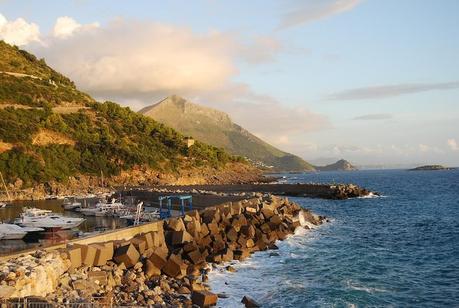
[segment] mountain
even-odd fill
[[[7,182],[17,190],[45,183],[49,186],[59,182],[64,183],[73,179],[76,184],[96,178],[103,174],[106,180],[118,178],[123,185],[133,184],[133,171],[145,181],[160,181],[184,174],[198,182],[205,182],[204,174],[208,174],[212,179],[219,179],[219,170],[238,165],[237,172],[252,170],[248,164],[220,149],[198,142],[188,148],[183,135],[164,125],[112,102],[98,103],[86,93],[79,91],[71,80],[50,68],[43,59],[39,60],[34,55],[0,41],[0,144],[0,171]]]
[[[185,135],[190,136],[200,141],[222,148],[235,155],[243,156],[261,167],[272,169],[274,171],[307,171],[314,170],[313,166],[297,156],[284,152],[274,147],[255,136],[245,129],[234,123],[226,113],[196,104],[178,96],[174,95],[164,99],[158,103],[142,109],[139,112],[175,129]]]
[[[324,166],[315,166],[315,168],[319,171],[352,171],[359,170],[349,162],[346,160],[342,159],[340,160],[339,160],[335,163]]]

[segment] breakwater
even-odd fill
[[[275,241],[284,239],[298,228],[321,224],[325,218],[314,215],[287,199],[269,195],[265,195],[254,198],[227,203],[197,211],[188,212],[185,216],[105,233],[94,237],[72,241],[68,244],[51,247],[44,251],[31,252],[20,257],[5,259],[0,265],[0,297],[6,299],[18,297],[39,296],[54,303],[97,302],[101,304],[132,305],[188,305],[195,304],[202,307],[217,303],[218,295],[210,292],[206,284],[207,274],[212,264],[246,259],[252,252],[269,249],[276,249]],[[40,281],[47,281],[46,286],[42,286]]]
[[[367,196],[372,193],[377,194],[359,186],[352,184],[319,184],[309,183],[305,184],[301,183],[295,184],[264,183],[262,184],[242,184],[220,185],[178,185],[156,186],[153,189],[145,187],[132,188],[138,192],[145,191],[151,191],[186,192],[190,193],[194,192],[203,191],[219,193],[250,193],[255,192],[276,194],[274,195],[295,196],[329,199],[344,199]]]

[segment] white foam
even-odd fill
[[[373,287],[361,286],[351,281],[347,281],[346,286],[354,290],[363,291],[372,294],[378,292],[387,292],[387,290],[379,288]]]

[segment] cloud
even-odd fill
[[[0,13],[0,39],[10,44],[20,46],[26,45],[34,41],[39,42],[40,40],[40,33],[38,25],[34,23],[29,23],[22,18],[18,18],[13,21],[9,21]]]
[[[459,151],[459,146],[456,141],[456,140],[452,138],[447,140],[447,144],[452,151]]]
[[[327,98],[330,100],[352,100],[375,99],[381,99],[403,95],[438,90],[451,90],[459,88],[459,81],[452,81],[454,82],[434,83],[417,83],[409,84],[387,85],[368,87],[356,88],[334,93]]]
[[[97,97],[106,97],[132,99],[142,99],[164,93],[188,93],[212,89],[227,82],[237,71],[233,63],[234,48],[231,36],[215,32],[198,35],[187,28],[147,22],[127,21],[120,19],[114,21],[103,27],[80,25],[70,18],[59,18],[54,28],[54,36],[46,38],[46,48],[39,46],[32,47],[33,51],[46,58],[47,62],[58,70],[74,79],[77,85]]]
[[[366,115],[358,116],[353,118],[353,120],[382,120],[389,119],[393,118],[393,115],[389,114],[368,114]]]
[[[53,29],[53,34],[55,37],[62,38],[66,38],[71,36],[75,31],[84,30],[89,30],[93,28],[97,28],[100,26],[97,22],[89,24],[83,25],[82,25],[77,22],[72,18],[67,16],[64,16],[57,19]]]
[[[346,12],[352,9],[360,3],[360,0],[303,0],[299,6],[289,11],[282,16],[279,28],[283,29],[309,23],[315,21]]]

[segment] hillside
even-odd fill
[[[262,167],[269,168],[275,171],[301,171],[314,169],[311,165],[302,159],[294,155],[282,151],[270,145],[233,122],[227,114],[217,110],[192,103],[178,96],[174,95],[166,98],[158,103],[140,110],[139,112],[175,129],[185,135],[190,136],[198,140],[224,149],[233,154],[243,156]]]
[[[123,175],[123,184],[139,184],[125,173],[134,170],[148,170],[153,177],[145,180],[152,182],[166,178],[179,177],[184,174],[193,179],[193,172],[210,173],[214,179],[219,179],[216,171],[231,167],[230,164],[244,164],[241,159],[230,155],[221,149],[198,142],[191,147],[187,147],[181,134],[166,126],[112,102],[98,103],[88,95],[78,90],[72,81],[51,69],[45,62],[26,52],[0,41],[0,123],[0,170],[8,183],[15,189],[23,189],[38,184],[64,183],[76,178],[76,183],[88,178],[98,178],[102,174],[109,180]]]
[[[324,166],[315,166],[315,168],[319,171],[354,171],[359,170],[349,162],[346,160],[342,159],[335,162],[335,163]]]

